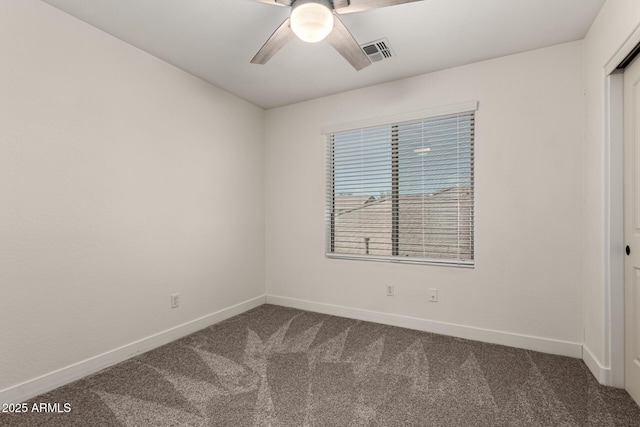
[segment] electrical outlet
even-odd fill
[[[431,288],[429,290],[429,302],[437,302],[438,300],[437,289]]]
[[[175,293],[171,295],[171,308],[173,309],[179,307],[180,303],[180,295],[179,293]]]
[[[392,284],[387,284],[386,287],[386,295],[389,296],[394,296],[395,288],[396,287]]]

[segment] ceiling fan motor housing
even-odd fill
[[[313,3],[320,4],[332,10],[334,9],[333,2],[334,1],[328,0],[295,0],[291,3],[292,11],[298,7],[304,4]]]

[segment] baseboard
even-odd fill
[[[545,338],[512,333],[436,321],[400,315],[316,302],[273,295],[266,295],[267,303],[310,311],[401,327],[496,344],[582,359],[582,344]]]
[[[16,403],[21,402],[79,379],[140,354],[161,346],[197,331],[266,303],[266,297],[262,295],[182,324],[131,343],[38,377],[0,391],[0,403]]]
[[[583,360],[589,369],[600,384],[611,386],[612,384],[612,373],[611,368],[604,367],[590,349],[589,349],[585,343],[583,346]]]

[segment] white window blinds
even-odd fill
[[[469,111],[325,133],[327,148],[327,205],[326,212],[327,234],[327,256],[413,262],[426,262],[463,265],[472,265],[474,258],[474,111]]]

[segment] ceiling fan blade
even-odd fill
[[[344,14],[364,11],[374,9],[408,3],[423,0],[350,0],[348,6],[344,7],[338,7],[345,3],[344,1],[341,1],[340,4],[336,4],[335,11],[339,14]]]
[[[334,15],[334,27],[331,33],[327,36],[326,40],[358,71],[371,64],[371,62],[358,43],[338,17]]]
[[[265,64],[289,41],[294,35],[294,34],[290,27],[290,18],[287,18],[275,31],[256,54],[250,62],[256,64]]]
[[[350,0],[333,0],[333,8],[336,9],[345,8],[349,6],[350,2]]]

